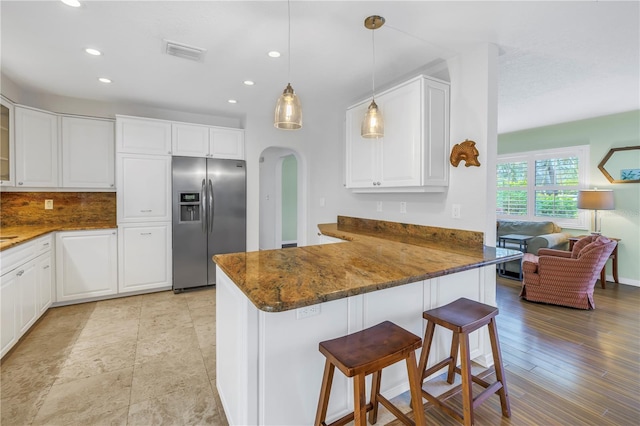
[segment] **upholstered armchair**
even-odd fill
[[[605,263],[618,243],[601,236],[592,235],[581,239],[575,243],[572,252],[552,249],[540,249],[537,256],[526,252],[522,260],[523,276],[523,282],[520,297],[530,301],[541,302],[584,309],[595,309],[595,304],[593,298],[594,285]]]

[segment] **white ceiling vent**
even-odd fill
[[[207,50],[205,49],[167,40],[163,40],[164,48],[164,52],[167,54],[186,59],[199,62],[203,62],[205,54]]]

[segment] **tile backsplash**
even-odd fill
[[[0,226],[11,226],[57,224],[108,222],[116,223],[116,194],[112,192],[1,192],[0,197]],[[45,210],[45,200],[53,200],[53,209]]]

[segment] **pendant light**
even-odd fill
[[[384,25],[385,19],[380,16],[374,15],[366,18],[363,25],[368,29],[372,30],[372,59],[372,101],[368,108],[361,126],[361,136],[364,138],[380,138],[384,136],[384,123],[382,115],[375,101],[375,52],[374,31]]]
[[[274,126],[279,129],[290,130],[296,130],[302,128],[302,111],[301,104],[290,83],[288,83],[282,94],[278,99],[275,109],[274,120]],[[290,82],[291,58],[291,36],[290,1],[287,2],[288,8],[288,78]]]

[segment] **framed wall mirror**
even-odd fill
[[[614,148],[609,150],[607,154],[598,165],[599,169],[611,183],[640,183],[640,146],[632,146],[630,147]]]

